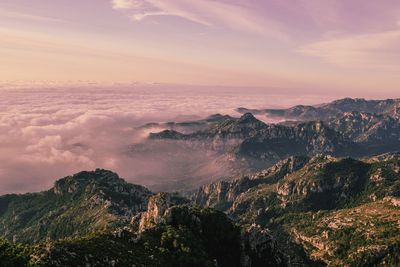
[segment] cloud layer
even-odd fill
[[[248,91],[244,95],[242,89],[230,90],[219,89],[219,93],[213,88],[192,88],[149,85],[144,86],[81,88],[54,88],[50,86],[34,89],[0,89],[0,194],[43,190],[51,187],[55,180],[82,170],[89,170],[97,168],[106,168],[116,171],[123,177],[132,182],[144,184],[155,183],[143,177],[171,170],[174,166],[167,166],[171,161],[153,163],[155,159],[130,157],[127,152],[129,146],[142,140],[149,133],[135,130],[137,126],[152,121],[184,120],[198,118],[217,112],[234,114],[234,109],[239,106],[259,108],[269,106],[286,106],[301,102],[310,103],[323,102],[327,100],[320,97],[280,97],[266,94],[261,91]],[[278,104],[276,99],[281,99]]]

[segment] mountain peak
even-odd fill
[[[185,135],[177,131],[173,130],[166,130],[156,133],[150,133],[149,136],[150,139],[181,139],[185,137]]]
[[[114,184],[125,183],[125,181],[118,176],[119,175],[109,170],[101,169],[97,169],[94,171],[83,171],[75,174],[71,176],[68,176],[56,181],[54,185],[54,189],[53,189],[56,194],[73,193],[83,189],[88,185],[93,183],[98,184],[105,184],[110,185]]]
[[[228,115],[223,115],[219,113],[215,113],[217,114],[213,114],[209,116],[204,120],[209,121],[220,121],[226,119],[228,119],[233,118]]]
[[[244,124],[247,123],[257,123],[262,122],[256,118],[252,113],[246,112],[248,113],[246,113],[239,118],[238,123]]]

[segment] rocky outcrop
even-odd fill
[[[188,204],[189,200],[174,194],[164,193],[158,193],[150,198],[148,204],[147,211],[140,215],[139,232],[140,232],[158,225],[159,224],[163,224],[167,223],[168,217],[166,214],[169,208],[178,205]]]
[[[384,115],[356,112],[347,112],[340,116],[329,120],[328,123],[329,127],[341,133],[357,143],[361,144],[364,149],[369,151],[369,153],[380,153],[388,151],[394,151],[400,149],[400,121],[398,118],[388,115]]]
[[[308,162],[309,158],[300,156],[293,156],[281,161],[280,161],[273,166],[267,169],[252,175],[244,177],[231,181],[220,181],[201,187],[195,195],[194,193],[193,199],[196,204],[216,208],[222,210],[228,210],[236,199],[242,194],[244,194],[252,188],[256,187],[262,184],[272,184],[280,180],[285,176],[298,170],[304,166]]]
[[[276,242],[268,229],[260,227],[262,226],[254,224],[243,228],[241,234],[242,242],[242,246],[241,265],[244,267],[269,266],[287,266],[287,262],[285,262],[283,253],[278,249]]]
[[[289,176],[277,183],[276,191],[283,207],[290,205],[299,205],[304,208],[315,209],[329,209],[337,207],[341,203],[356,195],[363,190],[367,181],[367,174],[369,170],[369,165],[359,161],[351,159],[345,159],[338,161],[331,157],[321,156],[317,156],[310,161],[305,168],[298,173]],[[343,168],[345,168],[346,172],[342,172]]]

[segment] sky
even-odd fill
[[[400,0],[326,0],[110,0],[1,0],[0,5],[0,82],[28,82],[49,81],[64,82],[89,81],[107,83],[120,83],[133,82],[201,85],[242,86],[292,88],[293,92],[299,93],[304,88],[316,88],[322,92],[334,90],[355,95],[390,97],[396,96],[400,82]]]

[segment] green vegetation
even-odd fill
[[[146,208],[148,197],[153,194],[143,187],[127,183],[112,172],[103,170],[97,170],[93,172],[82,172],[72,176],[64,178],[56,182],[54,188],[44,192],[19,195],[7,195],[0,198],[0,234],[7,239],[25,243],[35,243],[49,239],[54,240],[65,237],[86,235],[91,232],[115,228],[129,223],[130,217]]]
[[[20,267],[27,266],[29,261],[29,251],[27,247],[22,245],[14,245],[3,239],[0,239],[0,266],[3,267]]]
[[[317,156],[311,159],[291,159],[255,175],[228,182],[219,182],[200,190],[194,198],[203,204],[207,203],[225,212],[189,204],[188,200],[177,195],[165,193],[154,194],[142,187],[128,184],[110,171],[83,172],[58,181],[52,190],[33,194],[0,196],[0,231],[7,240],[0,240],[0,266],[113,266],[220,266],[243,266],[243,262],[251,263],[255,266],[266,263],[273,266],[284,266],[287,260],[300,266],[398,266],[400,242],[400,158],[397,153],[361,160]],[[11,244],[10,240],[30,244],[26,245]],[[231,220],[225,213],[235,220]]]
[[[284,175],[274,184],[263,181],[270,181],[268,174],[279,172],[283,169],[277,165],[264,172],[268,176],[256,175],[254,179],[260,179],[258,183],[253,181],[251,186],[242,191],[238,188],[244,183],[240,179],[224,186],[230,192],[219,192],[219,199],[213,192],[205,191],[199,191],[197,198],[212,205],[214,201],[224,202],[223,196],[230,195],[231,199],[231,205],[225,208],[226,212],[242,223],[257,223],[272,230],[278,241],[278,245],[284,250],[289,246],[291,251],[296,251],[295,255],[291,252],[287,252],[292,261],[300,261],[305,265],[310,265],[304,257],[299,259],[303,252],[298,246],[299,243],[310,260],[322,261],[331,266],[363,266],[393,264],[398,262],[395,252],[400,240],[400,229],[398,225],[400,218],[400,158],[398,154],[389,154],[363,160],[357,160],[349,158],[335,158],[323,156],[314,157],[298,170]],[[232,199],[233,192],[239,192],[236,196]],[[207,199],[208,194],[211,198]]]
[[[86,262],[92,266],[163,266],[170,267],[189,266],[198,267],[217,266],[240,266],[241,247],[240,242],[240,228],[233,224],[223,213],[209,209],[202,209],[198,207],[176,206],[170,209],[170,224],[160,224],[139,234],[127,229],[115,231],[111,233],[102,233],[92,234],[82,238],[73,238],[52,242],[48,242],[34,247],[31,263],[43,266],[85,266]]]

